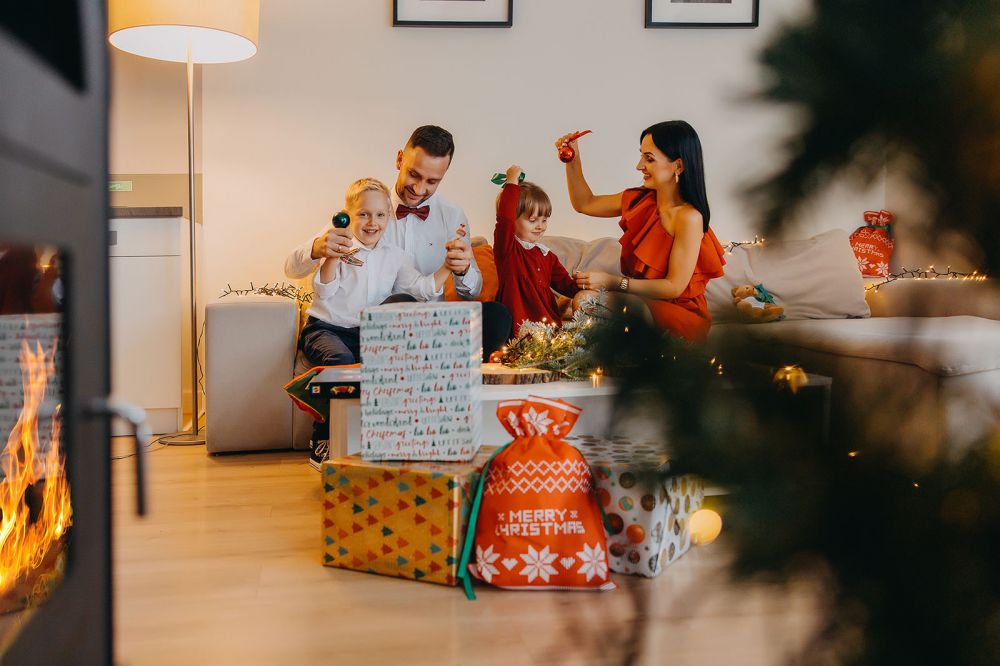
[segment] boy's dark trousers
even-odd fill
[[[341,365],[352,364],[360,361],[360,329],[337,326],[310,316],[300,334],[299,347],[311,366]],[[329,440],[329,423],[317,421],[313,427],[312,441]]]

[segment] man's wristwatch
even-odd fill
[[[452,274],[457,277],[462,277],[466,276],[469,270],[469,268],[465,268],[467,269],[461,273],[456,272]]]
[[[628,292],[629,286],[630,281],[628,277],[621,277],[618,287],[618,290],[622,292]]]

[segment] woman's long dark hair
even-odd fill
[[[706,192],[702,151],[700,140],[693,127],[685,121],[676,120],[657,123],[643,130],[640,136],[640,142],[646,135],[650,135],[655,146],[671,160],[681,159],[685,170],[680,174],[679,189],[682,199],[700,212],[703,218],[703,228],[705,232],[709,229],[710,211]]]

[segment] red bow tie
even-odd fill
[[[426,220],[429,214],[429,205],[422,206],[417,208],[413,207],[409,207],[399,203],[396,210],[396,215],[397,219],[402,219],[408,215],[412,214],[418,217],[422,220]]]

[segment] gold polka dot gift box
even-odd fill
[[[357,454],[324,462],[321,472],[323,502],[322,537],[324,565],[448,585],[457,585],[457,568],[471,504],[471,498],[481,470],[496,448],[483,446],[470,462],[367,462]]]
[[[661,442],[634,442],[627,438],[614,436],[606,438],[583,435],[566,437],[566,441],[578,448],[591,467],[597,487],[598,498],[607,516],[609,564],[613,572],[654,577],[689,550],[692,545],[689,524],[690,515],[701,508],[704,496],[704,485],[701,478],[693,475],[663,477],[662,472],[669,463]]]

